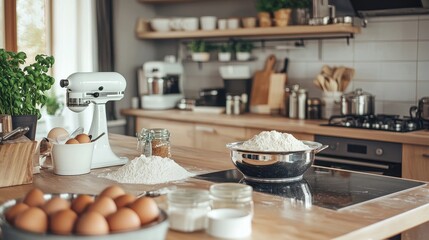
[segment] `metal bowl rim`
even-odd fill
[[[246,153],[261,154],[277,154],[284,155],[300,153],[306,153],[310,152],[317,151],[322,148],[323,148],[323,144],[319,143],[320,142],[308,141],[301,141],[305,144],[311,148],[306,150],[292,151],[258,151],[242,149],[238,146],[241,146],[244,142],[245,141],[240,141],[238,142],[234,142],[226,144],[226,147],[232,151],[237,151]]]

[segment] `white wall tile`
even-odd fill
[[[419,99],[426,96],[429,96],[429,82],[427,81],[423,82],[417,82],[417,99]]]
[[[418,69],[417,80],[420,81],[429,81],[429,61],[422,61],[418,63]]]
[[[410,107],[415,105],[415,101],[397,102],[386,101],[381,103],[383,103],[383,112],[379,112],[377,113],[390,114],[396,114],[400,116],[401,117],[405,116],[409,116],[409,111]]]
[[[416,80],[416,71],[417,67],[415,62],[368,62],[364,63],[355,63],[355,67],[356,73],[355,78],[362,81],[411,81],[411,82]]]
[[[358,34],[356,37],[356,41],[383,41],[390,40],[388,41],[395,40],[418,40],[418,21],[416,17],[415,20],[409,21],[387,21],[373,22],[369,22],[367,28],[362,28],[362,34]]]
[[[419,41],[418,44],[418,59],[419,61],[426,60],[426,61],[429,60],[429,40],[425,41]],[[429,29],[429,26],[428,27]]]
[[[304,46],[304,48],[303,48],[288,50],[288,54],[289,58],[294,60],[295,61],[316,61],[320,60],[318,52],[319,46],[317,41],[305,41]]]
[[[402,83],[396,82],[368,82],[354,81],[354,88],[361,88],[365,91],[375,95],[375,99],[379,101],[411,101],[415,100],[416,96],[416,82],[406,82]]]
[[[428,16],[428,20],[420,21],[419,24],[419,39],[422,40],[429,40],[429,18]]]
[[[354,44],[352,41],[348,46],[346,41],[344,40],[341,41],[337,40],[333,40],[331,41],[323,41],[322,56],[323,61],[353,61],[353,56]]]
[[[417,15],[406,15],[402,16],[392,16],[374,17],[368,18],[368,22],[371,24],[375,22],[388,22],[395,21],[393,22],[400,21],[407,21],[418,20],[419,18],[419,16]]]
[[[388,41],[384,42],[355,42],[355,54],[354,61],[395,61],[404,60],[415,61],[417,58],[417,41],[405,42],[391,42]]]

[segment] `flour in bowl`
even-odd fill
[[[130,161],[128,163],[114,171],[99,174],[98,177],[102,177],[116,181],[120,183],[143,184],[156,184],[180,180],[195,176],[195,174],[189,172],[185,169],[179,165],[173,160],[168,158],[163,158],[158,156],[154,156],[148,157],[141,155],[141,156]]]
[[[244,142],[240,148],[244,150],[259,151],[301,151],[311,149],[301,141],[297,139],[291,134],[278,132],[274,130],[272,131],[264,131]]]

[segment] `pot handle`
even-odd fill
[[[315,148],[315,152],[316,154],[329,147],[329,145],[322,145],[322,146],[316,149]]]

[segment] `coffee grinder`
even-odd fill
[[[141,97],[141,105],[143,109],[150,109],[157,110],[170,109],[175,107],[178,101],[184,97],[182,89],[182,81],[183,67],[180,63],[174,62],[150,61],[143,64],[142,75],[139,79],[139,94]]]

